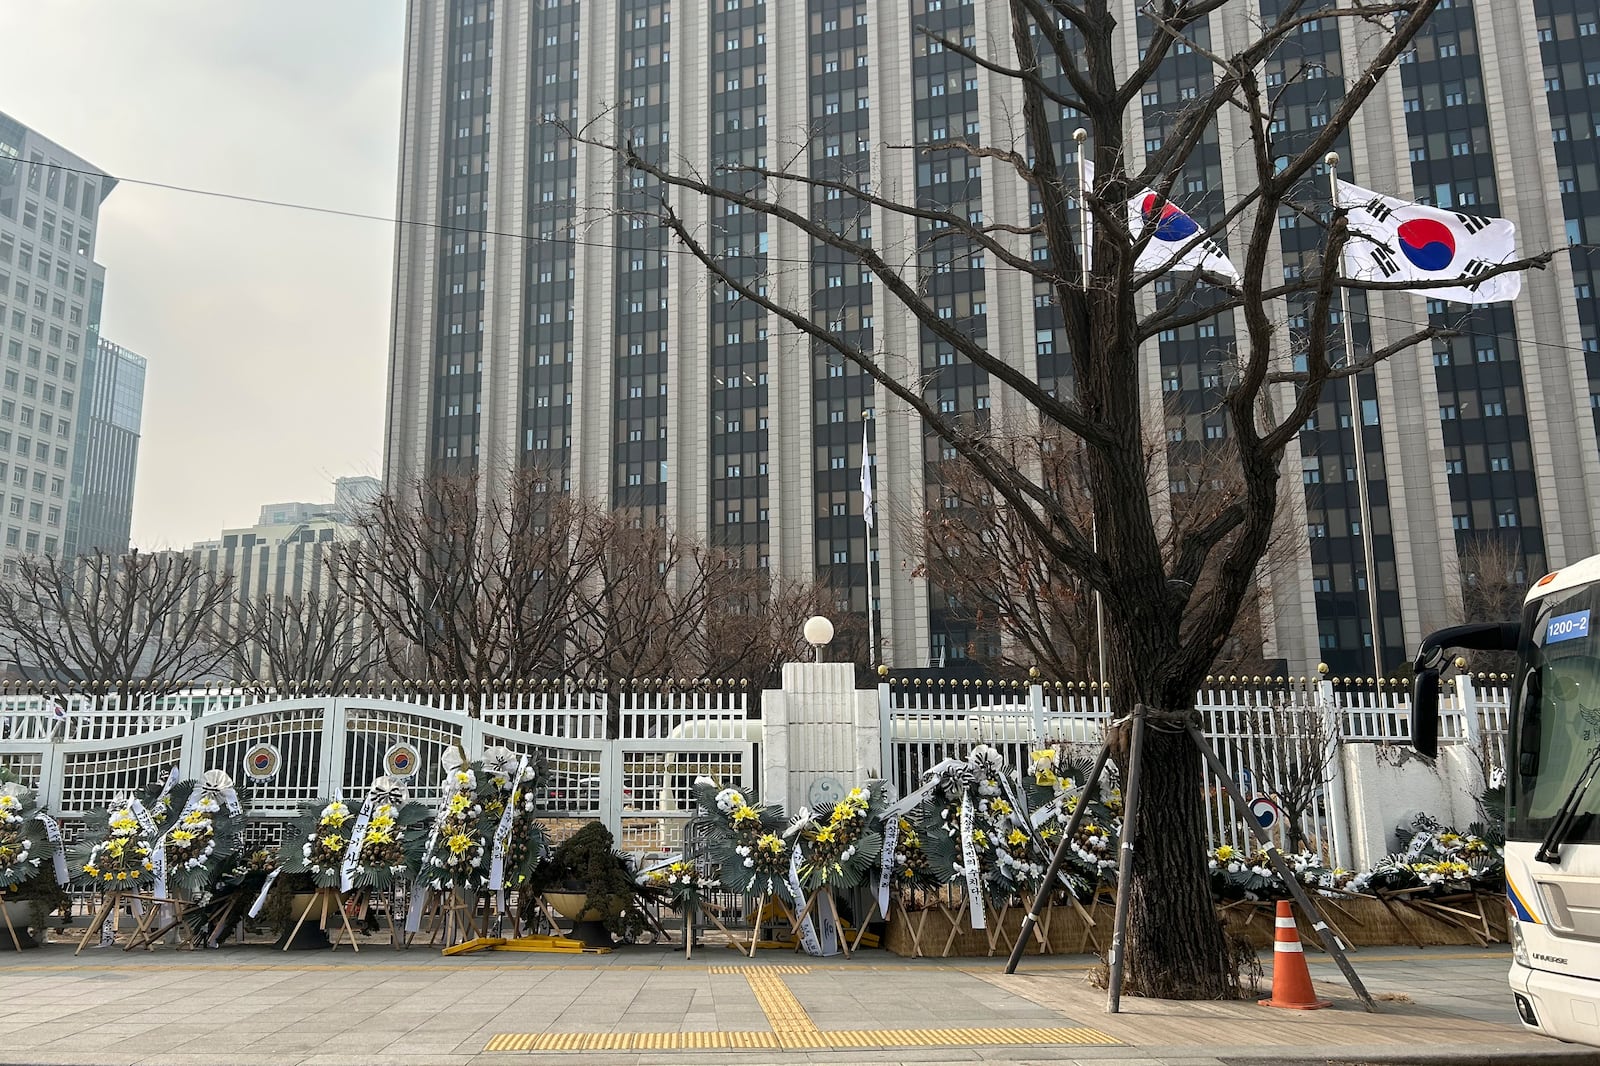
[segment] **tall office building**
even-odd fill
[[[82,412],[78,424],[78,440],[73,460],[64,554],[68,559],[98,551],[114,556],[127,552],[129,544],[147,362],[143,357],[101,337],[91,360],[85,364]]]
[[[864,611],[870,564],[890,662],[911,666],[963,653],[972,633],[917,573],[911,524],[893,519],[928,506],[927,470],[948,456],[941,442],[836,353],[809,344],[713,283],[645,216],[657,190],[558,126],[622,129],[639,151],[706,170],[718,160],[791,167],[996,220],[1026,219],[1030,195],[992,161],[882,149],[957,136],[1012,143],[1019,100],[1008,82],[914,31],[919,25],[983,49],[1010,41],[1009,5],[992,0],[728,0],[675,7],[669,0],[411,0],[398,214],[433,225],[401,227],[397,240],[386,471],[391,487],[433,470],[478,469],[492,485],[515,467],[540,466],[560,488],[647,510],[788,576],[825,576],[851,610]],[[1303,670],[1322,658],[1338,673],[1368,672],[1372,652],[1361,536],[1374,537],[1383,665],[1392,669],[1426,629],[1460,618],[1460,557],[1500,544],[1525,576],[1595,551],[1600,522],[1600,356],[1591,251],[1582,248],[1531,274],[1518,303],[1471,310],[1390,292],[1351,300],[1357,346],[1384,345],[1433,320],[1460,332],[1363,375],[1358,413],[1331,388],[1288,459],[1294,558],[1261,580],[1266,652]],[[1369,187],[1466,212],[1514,218],[1525,251],[1600,240],[1596,17],[1575,0],[1536,0],[1531,20],[1522,5],[1450,0],[1340,141],[1341,173]],[[724,202],[684,201],[687,222],[720,254],[851,338],[903,356],[942,412],[1004,411],[1005,394],[895,304],[857,264]],[[1174,494],[1197,489],[1198,453],[1229,432],[1219,407],[1240,322],[1229,312],[1163,335],[1144,360],[1149,410],[1165,419],[1164,478]],[[1071,383],[1059,311],[1027,278],[971,256],[926,263],[929,298],[945,316],[1045,381]],[[1344,95],[1344,78],[1381,45],[1381,28],[1342,21],[1307,22],[1263,75],[1283,107],[1273,134],[1289,147],[1325,123]],[[1224,108],[1178,181],[1176,199],[1201,222],[1216,219],[1252,174],[1237,117]],[[1202,49],[1176,48],[1134,106],[1133,166],[1158,145],[1180,110],[1214,83]],[[892,248],[918,239],[906,220],[821,188],[805,209]],[[1231,56],[1280,0],[1234,0],[1193,28],[1199,44]],[[881,545],[868,559],[860,514],[861,415],[874,410]],[[1273,268],[1292,274],[1312,264],[1320,233],[1285,211]],[[1131,71],[1154,27],[1127,2],[1115,45]],[[1361,530],[1355,491],[1353,421],[1369,468],[1374,528]],[[1078,117],[1062,110],[1052,119],[1067,162]],[[1306,308],[1276,306],[1288,342]]]
[[[68,528],[69,490],[78,450],[86,444],[90,381],[86,372],[97,354],[104,271],[93,259],[100,207],[117,182],[94,165],[0,112],[0,353],[0,488],[5,500],[0,516],[0,566],[9,575],[19,554],[62,555]]]

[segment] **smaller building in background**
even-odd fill
[[[332,594],[331,574],[336,546],[356,538],[358,531],[354,521],[363,506],[372,503],[381,492],[381,481],[370,477],[351,477],[336,479],[333,503],[281,502],[261,506],[257,525],[223,530],[218,538],[199,542],[184,551],[213,577],[231,576],[233,583],[232,625],[244,625],[246,606],[289,601],[304,606],[309,600],[326,602]],[[241,651],[243,673],[262,678],[266,673],[262,647],[252,640]],[[358,624],[341,637],[346,643],[359,639],[366,629]]]
[[[102,337],[89,368],[80,416],[81,442],[73,461],[64,556],[70,559],[99,550],[116,556],[128,551],[147,364],[144,358]]]
[[[334,484],[335,494],[332,503],[288,502],[267,504],[261,507],[258,522],[262,526],[280,525],[307,522],[323,517],[351,523],[362,509],[373,504],[383,492],[381,479],[369,476],[353,476],[336,479]]]

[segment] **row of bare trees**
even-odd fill
[[[0,662],[24,677],[109,684],[122,691],[170,692],[196,680],[228,678],[259,686],[328,685],[375,679],[458,681],[575,676],[616,680],[655,677],[718,677],[765,688],[800,650],[799,623],[814,613],[831,613],[834,596],[821,584],[778,580],[767,570],[742,567],[737,556],[681,536],[663,522],[553,491],[535,471],[512,475],[507,489],[492,494],[477,476],[434,478],[382,499],[356,519],[352,538],[330,546],[324,586],[301,597],[238,598],[233,575],[212,573],[195,554],[174,552],[87,556],[70,562],[43,557],[23,558],[14,577],[0,584]],[[841,652],[853,652],[847,626]]]
[[[799,653],[799,624],[811,614],[832,612],[833,595],[822,584],[776,579],[769,570],[742,566],[739,555],[690,539],[642,511],[612,509],[581,497],[555,492],[537,470],[512,475],[507,490],[490,496],[477,476],[422,481],[404,496],[386,496],[360,520],[359,536],[343,550],[333,580],[340,593],[372,619],[381,659],[400,675],[445,678],[580,676],[608,679],[713,676],[764,684]]]

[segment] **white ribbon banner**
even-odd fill
[[[268,874],[258,895],[248,911],[248,917],[255,918],[259,915],[267,899],[273,884],[281,872],[281,867],[274,869]]]
[[[65,856],[64,842],[59,824],[55,819],[43,814],[36,814],[36,818],[44,828],[48,842],[52,845],[55,875],[59,886],[66,886],[70,878]]]
[[[505,808],[497,825],[493,838],[488,887],[492,892],[504,890],[504,873],[505,855],[515,815],[515,809],[520,797],[523,776],[529,759],[524,755],[520,760]]]
[[[413,885],[410,897],[405,927],[407,934],[416,934],[419,930],[428,882],[422,879],[423,875],[427,870],[438,839],[440,823],[444,817],[450,794],[447,790],[442,799],[439,811],[436,815],[424,850],[418,879]]]
[[[340,893],[346,893],[352,890],[354,875],[359,864],[359,858],[366,830],[370,822],[375,805],[376,798],[375,794],[369,793],[358,815],[357,821],[354,825],[341,863],[340,878]]]
[[[894,864],[894,856],[899,834],[899,822],[904,815],[915,808],[936,786],[944,773],[966,765],[961,760],[947,759],[924,773],[924,784],[906,797],[889,806],[884,817],[883,845],[877,890],[878,903],[881,916],[887,921],[889,900]]]
[[[959,813],[959,830],[961,838],[962,858],[967,889],[972,928],[976,930],[985,928],[984,900],[978,860],[972,839],[973,817],[970,796],[963,796]]]
[[[806,914],[802,919],[798,930],[802,949],[808,955],[819,958],[825,953],[810,915]],[[788,878],[793,904],[798,910],[805,907],[805,898],[799,874],[800,860],[799,848],[791,848],[791,859]]]

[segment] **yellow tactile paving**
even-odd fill
[[[726,1032],[498,1034],[487,1043],[485,1052],[620,1051],[727,1049],[785,1050],[810,1048],[821,1049],[1059,1045],[1113,1045],[1120,1042],[1094,1029],[1083,1027],[1045,1027],[1041,1028],[964,1028],[905,1030]]]
[[[771,1028],[772,1032],[711,1032],[498,1034],[484,1047],[486,1052],[605,1051],[719,1049],[817,1049],[1060,1045],[1119,1044],[1118,1040],[1088,1027],[968,1027],[964,1028],[820,1031],[784,981],[782,975],[810,973],[810,967],[798,965],[709,967],[709,973],[743,973]]]

